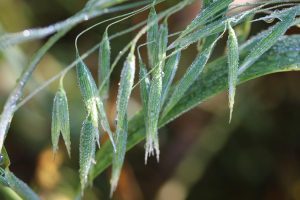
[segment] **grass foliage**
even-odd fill
[[[299,23],[300,7],[299,3],[274,1],[263,2],[255,4],[249,9],[241,13],[228,15],[228,11],[236,9],[231,5],[232,0],[205,1],[204,7],[190,24],[183,30],[175,35],[175,39],[171,43],[169,37],[168,17],[193,2],[192,0],[184,0],[162,12],[157,13],[155,9],[156,5],[165,1],[143,1],[114,6],[127,0],[89,0],[83,10],[73,16],[68,20],[45,28],[26,30],[21,33],[7,34],[0,37],[0,49],[4,51],[8,46],[30,40],[44,37],[57,32],[33,57],[32,61],[19,80],[15,89],[11,94],[6,103],[0,118],[0,148],[6,160],[6,166],[1,169],[0,183],[11,188],[21,197],[25,199],[40,199],[37,195],[23,182],[16,177],[9,169],[10,162],[3,146],[4,140],[15,111],[39,91],[60,77],[61,84],[54,98],[52,116],[52,136],[53,152],[57,151],[61,133],[69,155],[71,154],[71,140],[68,103],[67,96],[62,84],[64,75],[75,66],[79,88],[85,106],[86,114],[80,134],[79,155],[79,173],[82,195],[89,179],[93,180],[112,163],[111,188],[111,196],[116,189],[124,160],[126,151],[145,139],[145,163],[152,154],[159,162],[159,142],[158,129],[195,106],[222,91],[228,89],[230,115],[229,120],[231,120],[234,103],[235,92],[238,84],[267,74],[284,71],[299,70],[300,60],[300,53],[289,54],[294,49],[300,49],[300,35],[283,36],[290,27]],[[120,23],[132,16],[145,11],[149,12],[147,20],[123,32],[109,35],[107,28],[103,34],[102,41],[81,56],[76,44],[76,60],[62,72],[48,81],[37,91],[32,92],[26,100],[20,103],[20,99],[23,94],[24,86],[28,81],[37,65],[46,52],[67,32],[78,23],[104,13],[125,10],[140,6],[145,6],[137,10],[115,18],[113,24]],[[121,72],[116,107],[116,129],[113,133],[105,108],[105,101],[109,97],[111,73],[122,56],[129,51]],[[237,33],[235,26],[240,24],[249,27],[250,20],[257,13],[267,12],[267,16],[252,21],[275,19],[279,21],[267,30],[241,44],[237,43],[245,40],[249,32],[249,28],[242,29]],[[177,82],[173,83],[180,62],[182,51],[195,43],[199,43],[198,54],[182,76]],[[112,62],[110,40],[139,28],[140,30],[136,35]],[[131,119],[127,118],[127,111],[132,91],[138,83],[143,109]],[[227,54],[207,64],[217,43],[221,40],[225,32],[228,32],[227,47]],[[99,54],[98,80],[97,84],[84,60],[88,55],[98,50]],[[141,46],[147,46],[147,58],[143,59],[139,53],[139,40],[143,35],[147,35],[147,42]],[[100,130],[105,130],[110,139],[110,143],[106,143],[100,148]],[[140,74],[135,80],[136,70]],[[271,7],[276,7],[276,11],[272,11]],[[83,32],[87,31],[102,23],[96,25]],[[136,50],[138,55],[136,64]],[[97,144],[100,149],[96,151]]]

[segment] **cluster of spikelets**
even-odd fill
[[[283,35],[293,22],[300,10],[299,6],[286,9],[274,16],[280,19],[280,22],[276,23],[253,48],[239,66],[239,49],[237,36],[232,26],[240,23],[253,14],[253,9],[240,15],[207,23],[210,17],[223,13],[231,2],[231,0],[216,0],[204,9],[179,36],[175,41],[168,45],[168,33],[167,16],[161,24],[153,6],[150,11],[146,28],[147,34],[148,67],[138,53],[139,77],[140,92],[143,108],[144,119],[146,130],[145,159],[146,164],[149,156],[155,155],[159,162],[159,142],[158,135],[159,119],[167,116],[181,99],[189,88],[196,80],[203,70],[218,40],[222,37],[224,32],[228,30],[227,48],[228,52],[228,77],[230,121],[234,103],[235,90],[238,80],[238,76],[251,66],[259,57],[275,44],[279,37]],[[111,187],[111,194],[115,191],[118,182],[126,151],[128,128],[127,107],[134,84],[136,61],[134,51],[130,51],[127,57],[122,70],[117,99],[116,130],[114,134],[111,129],[104,106],[109,94],[109,76],[111,72],[110,53],[110,44],[107,29],[103,35],[99,50],[99,85],[97,86],[89,70],[77,51],[77,58],[81,60],[76,67],[79,86],[85,106],[86,116],[81,129],[79,150],[80,174],[82,192],[88,183],[88,176],[95,162],[96,146],[100,147],[99,131],[107,132],[114,150],[112,164]],[[71,150],[68,104],[67,97],[63,87],[63,79],[54,99],[52,118],[52,134],[53,152],[57,151],[59,137],[61,132],[69,155]],[[211,38],[202,45],[201,50],[182,78],[170,90],[180,59],[181,51],[190,45],[208,36]],[[167,56],[168,50],[173,51]],[[132,44],[133,50],[136,44]]]

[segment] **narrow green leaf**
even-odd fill
[[[206,25],[202,28],[179,38],[171,44],[168,48],[168,50],[178,47],[182,48],[186,48],[190,45],[198,41],[203,38],[220,33],[223,31],[226,25],[227,20],[230,20],[232,23],[232,25],[236,25],[241,23],[245,21],[247,19],[254,14],[257,8],[256,8],[246,11],[241,14],[229,18],[227,17],[226,16],[220,19]]]
[[[117,150],[113,158],[112,176],[110,181],[111,185],[111,197],[117,186],[120,174],[123,164],[126,150],[127,136],[127,122],[128,124],[127,115],[127,111],[129,99],[131,94],[134,81],[135,69],[135,56],[130,52],[124,64],[121,74],[121,78],[119,86],[117,102],[117,114],[116,119],[117,123],[116,132],[116,142]]]
[[[112,197],[114,191],[116,190],[119,179],[121,172],[122,167],[123,165],[126,152],[127,136],[128,128],[128,124],[127,115],[125,115],[122,125],[124,127],[119,127],[118,137],[116,141],[117,146],[117,150],[115,154],[113,155],[112,164],[112,173],[110,182],[111,186],[110,196]]]
[[[116,135],[118,138],[118,129],[119,129],[125,126],[123,125],[125,117],[127,113],[128,104],[129,100],[131,94],[134,81],[135,69],[135,56],[131,53],[130,52],[125,62],[121,73],[121,77],[119,85],[119,89],[118,92],[116,110],[117,108],[117,113],[116,117],[117,127]]]
[[[197,106],[201,103],[218,94],[228,88],[228,72],[227,57],[221,57],[208,65],[189,89],[184,96],[172,110],[171,112],[164,117],[160,119],[159,127],[162,127],[171,121],[188,111]],[[277,43],[268,51],[244,73],[240,75],[238,82],[239,84],[269,74],[290,71],[300,71],[300,35],[294,35],[292,36],[285,36],[280,38]],[[143,115],[143,111],[140,112],[129,121],[128,134],[127,151],[145,139],[145,125]],[[95,165],[93,173],[91,176],[95,178],[107,168],[111,164],[112,150],[110,145],[105,144],[96,154],[96,160],[100,161]],[[244,58],[252,48],[256,44],[261,40],[261,36],[255,37],[245,44],[247,45],[241,45],[239,49],[240,54],[240,58]]]
[[[157,60],[156,55],[157,57],[157,41],[156,41],[158,37],[158,18],[154,7],[152,7],[149,14],[148,19],[148,26],[150,26],[150,27],[147,32],[147,47],[148,53],[149,65],[152,67],[154,67],[155,60]]]
[[[58,149],[58,145],[60,133],[61,131],[63,138],[64,142],[66,146],[69,157],[71,154],[71,149],[70,130],[69,113],[67,97],[65,92],[63,88],[61,87],[57,92],[54,98],[53,108],[52,113],[52,117],[51,134],[52,138],[53,152],[55,153]]]
[[[82,193],[87,183],[88,174],[92,166],[95,162],[95,153],[96,145],[95,136],[100,133],[98,133],[98,129],[94,126],[93,121],[93,120],[90,113],[83,123],[83,124],[80,135],[79,156],[79,162],[80,170],[79,168],[80,178],[81,187]]]
[[[150,81],[148,76],[148,72],[147,71],[146,66],[143,62],[141,57],[139,55],[139,65],[140,69],[139,73],[140,87],[140,94],[143,108],[143,113],[144,117],[145,125],[147,124],[147,113],[148,99],[150,87]]]
[[[109,123],[104,107],[103,103],[99,95],[98,94],[98,90],[94,80],[89,70],[82,60],[81,60],[76,67],[77,71],[77,76],[78,82],[85,106],[88,113],[89,114],[91,114],[91,119],[95,127],[98,128],[98,126],[99,120],[101,124],[103,129],[107,132],[112,144],[115,150],[115,144],[113,139],[113,135],[109,125]],[[100,146],[99,135],[97,131],[97,135],[95,135],[96,140],[98,144],[98,146]]]
[[[150,81],[149,79],[147,70],[145,65],[140,57],[139,58],[139,65],[140,69],[139,73],[140,87],[140,91],[142,104],[144,108],[145,109],[146,109],[148,100],[149,91],[150,85]],[[146,111],[145,113],[147,113]]]
[[[296,6],[297,7],[290,8],[286,15],[282,17],[281,16],[281,21],[276,24],[266,33],[264,38],[259,42],[256,45],[244,60],[239,70],[239,74],[243,73],[246,69],[252,65],[260,56],[268,50],[276,43],[280,36],[282,36],[293,23],[294,20],[298,10],[300,7]]]
[[[59,114],[59,97],[58,93],[56,93],[53,104],[52,113],[51,130],[51,135],[52,143],[53,153],[56,153],[58,149],[58,146],[60,133],[61,127],[60,129]]]
[[[162,76],[165,58],[166,56],[166,52],[168,32],[167,25],[163,24],[160,28],[158,38],[158,49],[157,53],[158,53],[157,57],[158,59],[155,63],[155,69],[154,69],[150,87],[147,110],[146,125],[147,129],[146,134],[145,157],[145,164],[149,156],[156,154],[157,161],[159,161],[159,156],[160,152],[159,151],[158,130],[157,126],[159,117],[161,104],[162,86]]]
[[[233,1],[231,0],[216,0],[209,4],[208,5],[207,7],[202,10],[201,11],[187,27],[182,33],[181,36],[187,35],[187,34],[192,32],[199,27],[205,24],[209,18],[213,17],[219,13],[219,12],[228,8],[228,5]]]
[[[176,73],[180,59],[181,53],[179,50],[177,53],[172,56],[168,59],[164,68],[164,74],[162,82],[162,89],[161,102],[161,106],[163,105],[167,96],[169,92],[169,89],[172,83]]]
[[[163,110],[162,116],[165,116],[178,102],[184,95],[185,93],[189,88],[195,81],[201,73],[203,70],[210,56],[214,46],[215,42],[211,44],[211,45],[198,55],[179,82],[176,85],[171,96],[164,109]]]
[[[158,56],[157,54],[158,61],[157,61],[158,63],[162,62],[162,64],[161,68],[165,67],[164,66],[165,59],[166,55],[166,53],[168,42],[168,28],[167,23],[165,23],[160,26],[159,34],[158,47]]]
[[[97,108],[99,112],[100,116],[100,123],[103,129],[103,130],[107,132],[111,142],[114,149],[115,152],[116,150],[116,148],[115,143],[113,138],[113,134],[110,128],[109,122],[106,113],[103,103],[100,99],[101,98],[97,98],[96,105],[97,103]],[[96,138],[98,141],[99,136],[97,134],[98,137]]]
[[[109,95],[109,85],[110,85],[109,81],[111,79],[106,77],[110,75],[110,57],[111,55],[110,44],[108,36],[107,29],[104,33],[103,38],[100,45],[99,56],[98,78],[99,85],[99,89],[101,89],[100,94],[100,97],[103,99],[107,99]],[[100,88],[100,86],[104,80],[106,80],[105,84],[104,82],[102,88]]]
[[[229,105],[230,113],[229,122],[231,121],[232,117],[232,113],[234,104],[234,100],[237,82],[238,76],[239,55],[238,45],[238,41],[235,32],[231,26],[230,22],[228,22],[228,28],[229,34],[227,42],[228,54],[228,76],[229,96]]]
[[[5,169],[5,179],[7,182],[10,188],[19,195],[22,199],[27,200],[38,200],[40,199],[31,189],[28,185],[18,178],[11,172],[7,169],[6,171]]]

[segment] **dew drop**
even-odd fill
[[[268,18],[264,20],[266,23],[270,23],[274,22],[274,18]]]
[[[23,32],[23,36],[27,37],[30,36],[30,31],[28,30],[24,30]]]
[[[88,15],[84,15],[84,19],[85,21],[89,20],[89,16]]]
[[[0,165],[2,165],[4,160],[4,157],[1,153],[0,155]]]

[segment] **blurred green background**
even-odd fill
[[[228,124],[227,92],[220,94],[185,114],[160,130],[161,159],[159,163],[152,157],[148,165],[144,166],[144,143],[140,144],[127,153],[118,189],[113,199],[128,200],[169,200],[194,199],[215,200],[220,199],[241,200],[255,199],[270,200],[300,200],[300,111],[299,71],[267,76],[244,84],[238,87],[236,103],[232,123]],[[78,194],[79,185],[78,170],[78,138],[84,116],[84,110],[76,80],[75,72],[73,71],[66,75],[65,84],[70,108],[72,143],[72,158],[68,158],[63,144],[61,142],[59,154],[53,159],[50,138],[51,114],[53,97],[59,85],[56,81],[16,112],[5,143],[12,162],[11,169],[15,174],[31,186],[44,199],[66,200],[75,198]],[[16,32],[32,27],[46,26],[55,22],[65,19],[79,11],[85,4],[86,0],[54,0],[50,1],[32,0],[0,0],[0,11],[1,35],[5,32]],[[26,88],[26,95],[68,65],[75,57],[74,41],[77,34],[86,28],[102,20],[121,14],[117,13],[99,17],[80,24],[57,43],[45,56]],[[45,42],[47,38],[42,40],[28,42],[8,49],[0,54],[0,107],[2,108],[6,99],[33,53]],[[200,8],[200,0],[176,14],[169,21],[170,32],[175,32],[184,28],[198,12]],[[83,199],[109,199],[109,179],[110,171],[109,169],[95,180],[94,187],[87,190]],[[83,34],[79,41],[80,53],[85,51],[100,41],[106,24]],[[111,92],[107,107],[108,114],[113,126],[117,87],[122,62],[120,62],[113,74]],[[113,27],[109,30],[110,34],[123,30],[147,18],[147,11]],[[184,52],[179,67],[178,77],[183,74],[186,68],[196,54],[196,47],[194,46]],[[136,32],[134,32],[111,41],[113,58],[123,48]],[[131,116],[140,109],[139,91],[135,90],[128,110]],[[85,61],[97,78],[97,53],[94,53]],[[250,34],[254,35],[271,24],[256,21]],[[0,199],[14,199],[10,190],[0,186]],[[215,51],[214,58],[225,52],[225,41]],[[176,2],[169,0],[156,8],[161,11]],[[287,34],[299,34],[299,28],[292,28]],[[147,52],[142,48],[142,53],[145,57]]]

